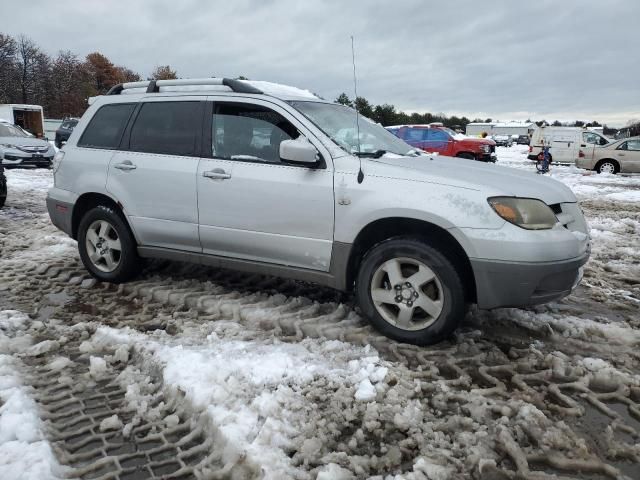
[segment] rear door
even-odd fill
[[[197,98],[181,97],[155,97],[142,100],[122,140],[120,150],[114,154],[109,164],[107,189],[122,205],[140,245],[201,252],[198,233],[196,176],[200,155],[203,115],[205,102]]]
[[[238,98],[231,102],[221,99],[212,104],[212,110],[208,115],[210,137],[206,154],[210,157],[201,159],[197,177],[200,236],[204,253],[323,271],[329,271],[333,241],[334,220],[333,165],[328,152],[303,124],[284,108],[268,101]],[[316,168],[286,164],[281,161],[279,151],[280,141],[298,138],[301,134],[318,149],[325,161]]]
[[[398,136],[404,140],[407,143],[413,147],[427,151],[432,151],[427,149],[427,137],[429,129],[425,128],[413,127],[402,127]]]

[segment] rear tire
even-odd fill
[[[120,283],[127,281],[140,271],[140,260],[137,253],[137,244],[123,217],[111,207],[105,206],[97,206],[86,213],[80,222],[78,229],[78,248],[82,262],[93,277],[103,282]]]
[[[419,345],[427,345],[439,342],[450,336],[464,318],[466,312],[465,295],[463,284],[458,273],[450,261],[438,250],[428,245],[421,238],[407,238],[397,237],[385,241],[375,246],[366,254],[361,263],[356,281],[356,297],[362,313],[379,332],[397,341]]]

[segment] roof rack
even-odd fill
[[[133,82],[121,83],[114,86],[108,91],[106,95],[116,95],[120,94],[125,90],[137,88],[146,88],[146,93],[159,93],[160,87],[189,86],[227,86],[234,92],[240,93],[263,94],[264,92],[247,83],[240,80],[225,78],[202,78],[198,79],[185,79],[163,80],[156,80]]]

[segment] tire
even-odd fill
[[[466,153],[460,153],[457,155],[455,155],[459,158],[463,158],[466,159],[475,160],[475,156],[473,154],[464,152]]]
[[[0,209],[3,208],[6,202],[7,192],[7,181],[5,176],[0,167]]]
[[[140,260],[137,253],[137,244],[123,217],[111,207],[103,206],[97,206],[86,213],[81,220],[78,229],[78,247],[80,256],[84,265],[94,278],[104,282],[119,283],[127,281],[140,271]]]
[[[439,342],[450,336],[464,318],[466,312],[465,295],[463,284],[458,273],[451,263],[442,253],[419,238],[409,238],[397,237],[385,241],[373,247],[365,256],[360,265],[356,281],[356,297],[362,313],[380,333],[398,341],[418,345],[427,345]]]
[[[611,160],[602,160],[596,165],[595,169],[599,174],[604,173],[614,174],[618,173],[619,169],[619,165],[615,161]]]

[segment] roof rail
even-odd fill
[[[136,88],[146,88],[147,93],[158,93],[161,87],[186,86],[215,86],[219,85],[228,87],[234,92],[240,93],[263,94],[264,92],[253,86],[240,80],[225,78],[202,78],[198,79],[184,79],[162,80],[156,80],[132,82],[123,83],[115,85],[108,91],[106,95],[116,95],[120,94],[125,90]]]

